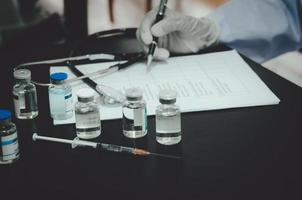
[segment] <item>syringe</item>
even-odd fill
[[[101,149],[112,152],[126,153],[135,155],[140,156],[146,156],[151,155],[177,159],[181,158],[181,157],[169,155],[162,154],[152,153],[146,150],[137,148],[121,146],[119,145],[101,143],[86,141],[80,140],[77,136],[76,138],[72,140],[57,138],[52,137],[40,136],[36,133],[34,133],[32,137],[33,141],[40,140],[49,141],[61,143],[69,144],[74,148],[78,146],[82,146],[91,147],[97,149]]]

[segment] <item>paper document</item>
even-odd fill
[[[174,89],[178,92],[177,103],[180,107],[182,112],[190,112],[231,108],[278,104],[280,101],[245,62],[235,50],[231,51],[222,52],[200,55],[187,56],[170,58],[165,62],[159,62],[152,66],[151,71],[146,74],[146,63],[141,63],[135,64],[128,68],[112,74],[108,76],[95,79],[96,83],[107,85],[123,92],[130,87],[139,87],[143,89],[144,98],[147,104],[147,109],[148,115],[154,115],[156,106],[159,105],[158,98],[159,91],[162,89]],[[117,119],[122,117],[122,110],[121,106],[112,107],[100,105],[100,116],[101,120]],[[115,63],[106,63],[92,64],[77,66],[77,68],[85,74],[108,67]],[[79,89],[87,86],[80,81],[72,85],[74,102],[76,102],[76,93]],[[75,77],[67,67],[52,67],[51,72],[63,71],[68,73],[70,78]],[[74,123],[75,119],[73,118],[68,120],[54,121],[54,124],[61,124]]]

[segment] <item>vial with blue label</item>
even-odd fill
[[[0,164],[9,164],[14,162],[19,159],[19,148],[17,134],[17,130],[15,124],[11,122],[11,112],[7,110],[1,109],[0,110]]]
[[[31,83],[31,74],[30,70],[25,69],[22,69],[14,71],[15,84],[13,88],[14,103],[15,109],[15,114],[18,119],[32,119],[38,116],[37,94],[35,85]]]
[[[158,143],[165,145],[173,145],[179,143],[181,140],[181,114],[179,106],[175,105],[176,101],[177,94],[175,91],[171,90],[161,90],[159,96],[159,100],[161,104],[157,107],[156,112],[156,139]]]
[[[75,106],[76,131],[78,137],[82,139],[90,139],[97,138],[101,133],[101,125],[100,114],[98,106],[96,102],[95,101],[95,91],[89,88],[82,88],[84,89],[80,89],[77,93],[78,101]]]
[[[139,138],[144,137],[147,133],[147,115],[146,104],[144,100],[143,99],[143,94],[140,88],[130,88],[126,90],[126,101],[124,102],[123,109],[123,133],[126,137],[131,138]]]
[[[48,90],[49,94],[49,99],[50,111],[51,117],[55,120],[65,120],[70,118],[73,117],[73,106],[72,89],[70,85],[66,83],[66,81],[68,77],[66,73],[60,73],[54,73],[50,75],[51,83],[52,83]]]

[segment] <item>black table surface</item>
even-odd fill
[[[39,115],[35,120],[14,120],[17,126],[21,153],[20,160],[11,165],[0,165],[0,196],[15,199],[58,199],[77,198],[90,199],[95,198],[124,199],[282,199],[302,199],[302,161],[301,157],[302,149],[302,89],[265,69],[260,65],[248,59],[243,58],[267,85],[281,100],[280,105],[232,109],[182,114],[182,140],[180,144],[173,146],[165,146],[157,144],[155,138],[155,125],[154,117],[148,117],[149,127],[148,135],[141,139],[134,140],[126,139],[121,133],[121,120],[103,121],[100,141],[110,143],[141,147],[154,152],[182,156],[182,159],[171,159],[156,157],[136,157],[131,155],[102,152],[87,148],[80,148],[72,149],[69,145],[30,140],[34,131],[42,135],[73,139],[75,135],[75,125],[53,126],[49,114],[47,89],[38,87]],[[13,84],[11,67],[6,66],[17,62],[12,52],[2,54],[1,75],[1,102],[0,107],[13,110],[11,94],[11,88]],[[33,74],[47,80],[48,72],[46,68],[41,68],[38,75]],[[54,51],[51,55],[60,54],[60,51]],[[19,60],[26,60],[23,53]]]

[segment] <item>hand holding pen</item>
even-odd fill
[[[157,47],[158,43],[158,37],[153,37],[153,40],[150,45],[149,48],[147,60],[147,67],[149,67],[151,65],[155,51]],[[166,10],[168,0],[161,0],[160,4],[156,17],[154,24],[158,23],[160,21],[164,18]]]
[[[150,46],[153,41],[158,44],[155,50],[150,49],[150,55],[154,54],[153,55],[149,60],[152,58],[159,60],[165,60],[169,58],[170,52],[180,54],[195,53],[201,50],[215,45],[219,43],[219,37],[221,32],[217,23],[210,18],[206,17],[199,18],[188,16],[175,12],[169,8],[165,8],[164,16],[162,20],[156,20],[156,19],[160,10],[160,7],[151,11],[145,16],[140,25],[137,31],[137,38],[140,43],[146,52],[148,52]]]
[[[142,21],[140,25],[137,30],[136,35],[139,42],[142,46],[145,52],[148,53],[149,51],[150,46],[153,41],[153,37],[154,35],[158,38],[159,38],[159,43],[155,49],[154,53],[153,58],[157,60],[164,60],[168,59],[170,55],[169,51],[165,48],[160,48],[162,47],[158,45],[161,44],[162,38],[161,38],[157,35],[153,33],[152,29],[161,23],[155,23],[157,14],[159,10],[159,6],[147,13],[147,14]],[[165,18],[166,16],[166,11],[165,13]],[[161,22],[163,21],[165,20],[161,20]]]

